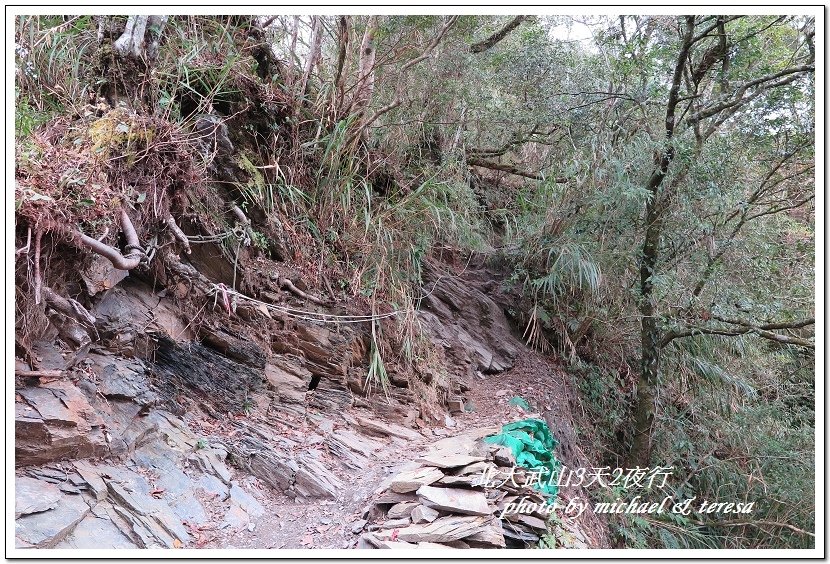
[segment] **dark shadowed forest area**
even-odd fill
[[[353,549],[564,549],[816,549],[816,433],[824,409],[816,395],[816,79],[817,20],[809,15],[413,15],[117,16],[16,14],[14,23],[14,179],[14,315],[15,548],[20,549]]]

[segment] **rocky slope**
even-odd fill
[[[174,295],[156,291],[145,281],[130,275],[98,294],[89,310],[97,337],[79,345],[67,341],[57,329],[32,345],[32,365],[18,358],[16,373],[16,546],[43,548],[243,547],[315,546],[337,548],[383,544],[376,533],[358,538],[364,526],[373,527],[366,505],[407,460],[416,460],[426,445],[440,436],[453,436],[471,425],[486,423],[486,405],[474,413],[437,415],[418,408],[407,380],[393,378],[387,393],[363,394],[367,357],[364,326],[291,319],[280,333],[252,336],[258,320],[280,313],[258,305],[244,315],[240,309],[194,328]],[[517,356],[533,354],[514,337],[499,300],[499,284],[481,261],[459,272],[434,264],[426,274],[420,319],[450,377],[442,404],[447,409],[469,402],[484,377],[505,385]],[[500,548],[510,536],[493,530],[491,546]],[[281,532],[290,521],[284,540],[272,533],[276,522]],[[327,523],[315,524],[322,511],[332,514]],[[492,423],[505,422],[510,414],[494,414]],[[545,532],[538,528],[521,538],[537,538]],[[553,427],[562,430],[562,413],[558,413]]]

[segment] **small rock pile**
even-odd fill
[[[357,522],[358,531],[364,530],[356,547],[389,549],[414,548],[531,548],[548,532],[547,517],[543,507],[548,497],[529,484],[529,470],[517,467],[509,448],[483,443],[481,438],[496,433],[499,429],[477,429],[460,436],[445,439],[433,444],[431,449],[384,482],[377,491],[378,495],[363,513],[364,522]],[[517,505],[524,499],[527,505],[535,504],[535,510],[521,513],[503,511],[512,503]]]

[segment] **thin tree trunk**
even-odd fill
[[[304,97],[307,91],[308,81],[315,64],[320,55],[322,40],[322,24],[320,16],[312,16],[312,31],[311,50],[307,59],[299,91],[299,96]]]
[[[345,77],[344,70],[346,58],[348,51],[350,20],[350,16],[340,16],[338,20],[338,55],[335,75],[333,83],[334,87],[332,95],[332,112],[338,118],[344,107]]]
[[[378,31],[378,16],[370,16],[367,22],[366,27],[361,44],[358,68],[358,85],[355,93],[353,106],[353,113],[362,115],[370,104],[374,88],[374,78],[375,74],[374,70],[376,55],[376,49],[375,38]]]
[[[656,299],[654,295],[653,279],[659,256],[659,247],[665,202],[660,189],[675,154],[672,140],[676,124],[676,109],[679,102],[679,92],[684,70],[693,41],[695,22],[695,16],[687,16],[683,42],[677,58],[667,105],[665,124],[666,137],[662,153],[657,159],[656,165],[647,185],[650,197],[646,206],[646,229],[640,266],[641,357],[641,372],[637,388],[637,402],[634,415],[634,435],[626,466],[648,466],[651,454],[651,441],[660,364],[660,349],[661,333],[657,317]]]
[[[121,57],[131,56],[138,59],[144,51],[145,41],[144,36],[149,17],[145,15],[128,16],[128,18],[124,33],[113,43],[113,50]]]

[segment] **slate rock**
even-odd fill
[[[265,508],[256,499],[237,484],[232,484],[230,491],[230,500],[232,505],[236,505],[243,509],[250,517],[255,518],[259,517],[265,514]]]
[[[293,490],[299,495],[306,498],[317,497],[336,499],[345,488],[344,484],[319,460],[308,452],[296,456],[297,469],[294,478]]]
[[[467,542],[476,542],[490,547],[505,548],[506,544],[500,519],[494,518],[482,526],[478,531],[466,538]]]
[[[103,420],[80,390],[67,380],[59,380],[34,388],[23,388],[16,391],[25,401],[15,403],[15,463],[19,466],[42,464],[54,461],[98,456],[109,454],[110,450],[102,429]]]
[[[360,537],[364,541],[370,546],[361,546],[361,543],[358,544],[358,548],[366,547],[367,548],[392,549],[412,549],[417,547],[418,545],[398,540],[393,540],[376,535],[372,533],[366,533]]]
[[[108,492],[106,484],[95,467],[90,463],[86,461],[74,461],[73,464],[76,470],[89,487],[98,502],[107,497]]]
[[[312,373],[300,365],[291,362],[286,358],[278,356],[268,361],[265,367],[265,377],[269,386],[275,390],[281,403],[303,403],[312,378]]]
[[[420,497],[423,504],[436,509],[467,515],[490,515],[494,511],[488,504],[486,496],[483,492],[452,488],[442,488],[425,485],[419,488],[416,493]]]
[[[480,484],[480,478],[476,476],[444,476],[435,484],[453,487],[464,487],[469,488],[476,487],[480,487],[484,484]]]
[[[512,452],[510,448],[505,446],[501,446],[497,448],[493,454],[493,458],[496,464],[503,467],[515,467],[515,459]]]
[[[421,487],[435,482],[443,477],[443,473],[435,467],[425,467],[409,471],[405,471],[395,476],[392,480],[390,488],[393,492],[400,493],[405,493],[415,491]]]
[[[455,548],[445,544],[429,542],[420,542],[416,544],[418,549],[453,549]]]
[[[372,457],[374,452],[384,447],[382,443],[351,431],[345,430],[337,430],[332,433],[329,439],[338,442],[352,450],[368,458]]]
[[[61,493],[57,487],[44,481],[24,476],[17,476],[15,479],[15,519],[25,515],[42,512],[55,508],[60,501],[62,497]]]
[[[67,483],[62,483],[58,485],[58,486],[61,491],[68,494],[73,495],[78,495],[82,493],[82,490],[79,488]]]
[[[430,524],[420,525],[412,525],[398,530],[397,539],[404,542],[446,542],[465,538],[477,532],[487,520],[483,517],[463,516],[440,517]],[[383,534],[391,534],[389,531]]]
[[[525,514],[519,514],[518,523],[519,523],[537,531],[543,533],[547,532],[547,526],[545,520],[539,518],[531,515]]]
[[[525,546],[529,546],[538,542],[540,537],[529,530],[519,525],[506,521],[502,521],[502,532],[505,539],[511,541],[515,544],[524,544]]]
[[[208,474],[216,476],[226,484],[230,485],[232,476],[230,471],[225,464],[217,456],[212,449],[199,449],[188,457],[188,461],[197,468]]]
[[[412,489],[412,492],[406,493],[400,493],[393,491],[385,491],[376,498],[374,502],[375,505],[392,505],[404,502],[417,502],[417,497]]]
[[[199,478],[197,483],[198,487],[206,492],[215,496],[220,500],[225,500],[229,494],[229,489],[226,484],[214,476],[209,474],[202,474]]]
[[[478,475],[482,475],[489,468],[494,468],[493,464],[488,462],[475,462],[457,470],[455,473],[458,476],[465,476],[469,475],[473,476]]]
[[[400,425],[389,423],[384,423],[367,417],[357,416],[356,421],[357,425],[371,433],[383,436],[391,436],[413,441],[423,439],[422,435],[413,430],[404,427]]]
[[[379,529],[392,529],[404,527],[408,526],[411,522],[407,516],[406,518],[396,519],[385,521],[379,525]]]
[[[387,513],[387,519],[400,519],[405,517],[409,517],[413,510],[418,504],[415,502],[401,502],[391,507]]]
[[[138,548],[136,544],[131,541],[110,519],[98,517],[94,515],[87,515],[66,538],[54,547],[58,549],[105,549]]]
[[[94,361],[93,369],[99,376],[100,382],[97,390],[106,397],[132,400],[141,405],[148,405],[158,400],[157,395],[151,391],[149,379],[147,375],[147,369],[141,361],[111,356],[97,355],[93,354],[89,357]]]
[[[471,456],[462,454],[458,454],[446,452],[436,452],[426,454],[415,460],[426,465],[445,469],[463,467],[476,462],[484,461],[486,458],[479,456]]]
[[[414,524],[429,523],[434,521],[438,517],[439,513],[438,511],[430,507],[423,505],[419,505],[413,509],[410,517],[413,523]]]
[[[42,512],[25,515],[15,521],[15,534],[16,538],[28,544],[38,548],[51,548],[65,538],[90,511],[90,507],[81,496],[74,496],[62,495],[56,506],[52,509]]]

